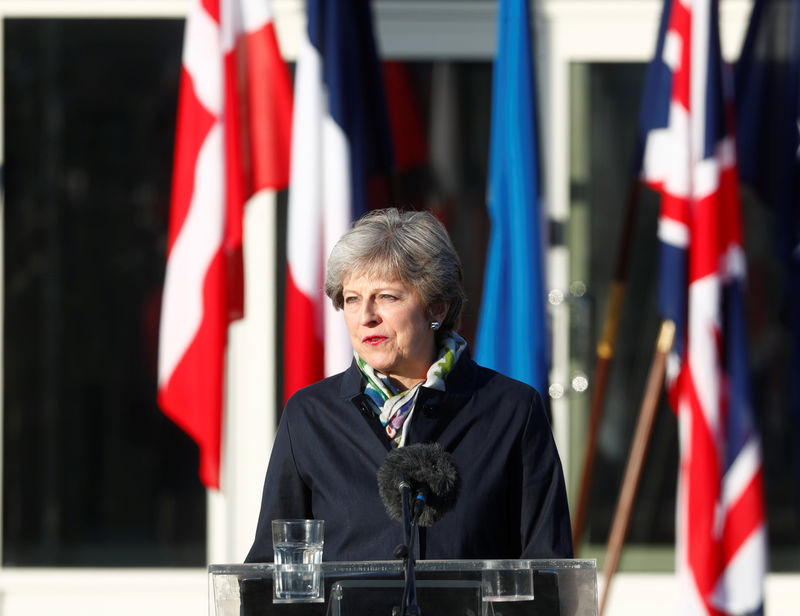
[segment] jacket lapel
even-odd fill
[[[382,446],[387,451],[391,449],[391,441],[385,431],[379,419],[370,406],[368,397],[362,391],[362,384],[363,376],[354,360],[344,374],[342,380],[340,391],[342,397],[348,399],[353,406],[374,434]]]

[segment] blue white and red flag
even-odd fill
[[[287,268],[284,358],[284,397],[288,398],[298,389],[331,374],[344,370],[352,360],[352,350],[344,322],[326,299],[323,291],[326,259],[335,243],[368,208],[367,193],[369,176],[390,171],[392,158],[391,141],[381,69],[377,56],[372,27],[372,16],[369,0],[308,0],[307,5],[308,25],[299,55],[295,79],[295,110],[292,131],[292,152],[287,237]]]
[[[658,233],[661,246],[659,304],[662,317],[676,323],[676,341],[667,363],[667,394],[678,419],[680,455],[676,519],[676,554],[681,614],[753,614],[763,609],[763,587],[767,558],[761,443],[754,424],[750,394],[744,305],[745,263],[732,111],[720,49],[717,0],[665,0],[657,51],[648,71],[640,125],[642,140],[642,180],[662,194]]]

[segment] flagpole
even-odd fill
[[[634,176],[629,183],[622,237],[620,242],[615,273],[609,296],[608,307],[600,341],[597,346],[593,390],[590,407],[589,424],[589,432],[585,449],[578,500],[573,523],[573,549],[577,558],[586,520],[590,487],[594,469],[594,463],[599,426],[602,418],[606,389],[615,347],[617,334],[626,287],[630,249],[639,198],[640,180]]]
[[[645,391],[640,408],[638,420],[609,536],[603,572],[605,582],[600,602],[598,616],[602,616],[612,579],[616,571],[622,549],[627,533],[632,510],[650,440],[653,425],[661,395],[667,357],[672,347],[675,334],[675,323],[669,320],[664,320],[661,325]]]

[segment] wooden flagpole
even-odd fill
[[[605,582],[601,597],[598,615],[602,616],[613,577],[616,571],[622,549],[627,533],[631,514],[644,462],[649,445],[652,428],[661,396],[667,357],[672,347],[675,333],[675,323],[666,319],[661,325],[640,410],[631,450],[629,456],[609,536],[603,571]]]

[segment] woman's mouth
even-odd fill
[[[362,343],[369,345],[376,345],[386,340],[386,336],[369,336],[362,339]]]

